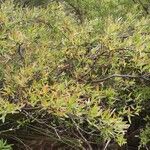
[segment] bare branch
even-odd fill
[[[92,150],[92,148],[90,144],[80,131],[78,126],[74,120],[72,119],[71,119],[76,127],[77,130],[80,135],[89,148],[89,150]]]
[[[45,123],[45,122],[40,121],[40,120],[35,118],[26,111],[24,109],[23,113],[29,117],[37,122],[37,123],[42,124],[43,124],[47,127],[54,130],[58,138],[61,139],[61,138],[58,132],[57,133],[57,129],[54,127]]]
[[[104,149],[102,150],[106,150],[110,142],[110,140],[108,140],[105,145]]]
[[[94,83],[103,82],[110,79],[115,78],[126,78],[139,79],[143,79],[147,81],[150,81],[150,79],[143,76],[127,75],[126,75],[115,74],[111,75],[102,79],[96,80],[91,81],[91,83]]]

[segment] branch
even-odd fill
[[[89,148],[89,150],[92,150],[92,148],[90,144],[80,131],[78,126],[75,121],[71,118],[71,119],[76,127],[77,130],[80,135]]]
[[[22,45],[24,44],[22,43],[17,43],[18,47],[17,46],[17,51],[20,57],[20,60],[24,60],[24,53],[25,49]]]
[[[30,118],[34,120],[38,123],[43,125],[43,124],[47,127],[54,130],[58,138],[61,139],[60,135],[58,133],[56,128],[52,126],[47,124],[44,122],[40,121],[40,120],[35,118],[35,117],[31,115],[26,111],[25,110],[21,112]]]
[[[148,7],[147,7],[143,4],[141,0],[137,0],[137,3],[136,0],[132,0],[135,4],[138,3],[142,6],[143,10],[147,13],[145,14],[149,14]]]
[[[105,145],[105,146],[103,150],[107,150],[107,148],[111,140],[108,140]]]
[[[71,3],[67,1],[67,4],[72,7],[75,12],[75,14],[79,20],[81,24],[82,24],[84,20],[83,16],[84,18],[83,13],[79,6],[76,6]]]
[[[115,78],[126,78],[139,79],[143,79],[147,81],[150,81],[150,79],[143,76],[139,76],[129,75],[122,75],[118,74],[114,74],[112,75],[111,75],[102,79],[96,80],[91,81],[91,83],[94,83],[103,82],[110,79]]]
[[[141,0],[138,0],[139,4],[141,5],[143,9],[146,13],[147,14],[149,14],[148,8],[143,4]]]

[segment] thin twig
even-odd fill
[[[111,75],[107,77],[100,79],[91,81],[91,83],[97,83],[106,81],[113,78],[126,78],[139,79],[137,78],[141,79],[139,78],[146,80],[146,81],[150,81],[150,79],[143,76],[127,75],[115,74],[114,74],[112,75]]]
[[[20,57],[21,58],[19,59],[24,61],[24,50],[26,50],[22,47],[23,43],[17,43],[18,45],[17,51]]]
[[[71,119],[76,127],[77,130],[80,135],[89,148],[89,150],[92,150],[92,148],[90,144],[80,131],[78,126],[74,120],[72,119]]]
[[[14,140],[22,144],[26,150],[33,150],[19,138],[11,134],[2,134],[5,136],[9,137],[9,138]]]
[[[142,2],[141,0],[138,0],[139,4],[141,5],[143,9],[146,13],[147,14],[149,14],[148,9]]]
[[[80,147],[80,146],[75,144],[75,142],[71,141],[71,140],[64,137],[61,138],[61,140],[55,137],[54,133],[53,133],[49,131],[48,132],[46,131],[45,133],[44,129],[40,128],[37,127],[32,125],[28,125],[28,129],[29,128],[37,132],[38,133],[39,133],[48,137],[51,139],[56,140],[65,144],[68,145],[74,149],[76,147]]]
[[[44,122],[42,122],[35,118],[31,115],[30,116],[28,112],[24,111],[23,111],[27,116],[28,114],[28,118],[29,117],[34,120],[38,123],[43,125],[43,124],[47,127],[54,130],[58,138],[61,139],[61,138],[58,133],[55,127],[52,126],[47,124]]]
[[[103,150],[106,150],[111,140],[108,140],[105,145],[105,146]]]

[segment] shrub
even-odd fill
[[[116,1],[110,2],[110,1],[99,3],[103,11],[99,12],[99,8],[95,9],[96,1],[92,0],[92,6],[88,5],[91,1],[83,1],[83,4],[77,5],[76,1],[56,2],[50,2],[46,7],[22,7],[17,5],[12,1],[8,0],[1,4],[0,13],[0,84],[0,112],[3,129],[4,127],[3,123],[11,122],[14,128],[7,126],[9,129],[17,131],[26,128],[32,133],[42,134],[53,139],[80,149],[84,147],[91,149],[93,145],[99,145],[106,149],[110,143],[116,143],[120,146],[126,143],[127,132],[134,123],[134,117],[138,117],[139,120],[143,120],[142,115],[149,115],[149,103],[150,65],[149,53],[150,46],[149,25],[150,23],[149,16],[143,16],[143,12],[139,10],[137,6],[132,3],[133,7],[129,10],[129,4],[125,1],[119,3]],[[79,23],[81,15],[76,12],[75,8],[80,9],[84,16]],[[139,127],[141,130],[142,123]],[[142,133],[141,137],[146,134]],[[117,8],[117,12],[113,11]],[[83,10],[87,10],[86,14]],[[108,12],[108,8],[111,8]]]

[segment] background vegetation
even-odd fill
[[[31,149],[59,149],[101,149],[105,150],[132,149],[149,149],[150,135],[150,52],[150,32],[149,1],[130,0],[72,0],[40,1],[36,0],[30,1],[17,1],[7,0],[0,3],[0,117],[1,121],[0,126],[0,137],[7,140],[11,145],[3,149]],[[5,147],[6,143],[1,139],[2,146]]]

